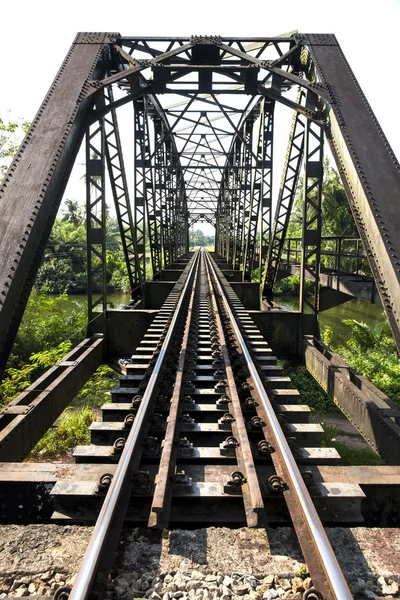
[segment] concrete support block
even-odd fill
[[[108,310],[106,313],[106,352],[108,357],[117,359],[131,356],[142,339],[158,312],[158,310],[151,310],[139,309],[137,310]]]
[[[272,310],[268,311],[247,311],[257,327],[270,345],[275,354],[289,356],[303,356],[302,343],[303,335],[310,335],[314,333],[314,315],[310,314],[302,314],[297,311]]]
[[[239,299],[247,310],[260,310],[260,287],[258,283],[244,282],[231,282],[231,286],[233,290],[237,295]]]
[[[174,286],[174,281],[146,281],[143,287],[143,303],[141,308],[148,309],[159,309],[163,304]]]

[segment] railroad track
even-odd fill
[[[348,519],[357,520],[357,503],[363,495],[356,484],[341,494],[339,483],[331,496],[327,485],[322,493],[305,468],[310,464],[335,464],[339,457],[334,449],[320,447],[322,427],[308,423],[309,408],[298,404],[298,393],[284,376],[271,350],[209,253],[199,250],[188,258],[186,267],[132,357],[123,361],[120,387],[112,392],[112,402],[102,406],[102,421],[91,424],[91,446],[78,446],[74,453],[76,463],[104,463],[104,472],[98,481],[58,482],[51,491],[57,503],[53,519],[60,522],[96,521],[93,535],[72,591],[64,590],[57,593],[73,600],[102,597],[124,520],[159,528],[182,522],[218,524],[232,522],[258,527],[271,523],[293,522],[314,586],[303,597],[344,600],[352,597],[324,530],[318,511],[325,514],[324,522],[334,521],[339,501],[343,505],[346,494],[352,505]]]

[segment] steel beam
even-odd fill
[[[374,278],[399,351],[400,347],[400,215],[399,207],[400,166],[334,35],[304,34],[296,38],[298,42],[309,48],[315,71],[330,92],[332,102],[328,105],[329,119],[327,130],[328,140],[339,170],[360,236],[363,241]]]
[[[87,115],[93,104],[93,98],[85,99],[85,91],[89,81],[104,76],[109,58],[109,44],[116,40],[119,35],[108,33],[78,34],[43,102],[19,150],[2,183],[0,198],[2,209],[0,224],[0,254],[2,258],[0,268],[0,377],[4,370],[8,356],[15,338],[58,208],[80,145],[84,135]]]
[[[133,293],[138,284],[138,273],[136,232],[134,226],[122,148],[116,111],[114,108],[104,117],[105,137],[105,149],[108,173],[110,180],[116,214],[120,232],[123,251],[127,270],[131,293]],[[114,105],[114,98],[112,86],[104,89],[105,106]]]
[[[53,367],[48,370],[38,379],[6,406],[0,413],[0,461],[22,461],[77,394],[82,387],[100,365],[103,359],[103,338],[98,336],[84,340]]]
[[[319,341],[315,341],[311,336],[304,338],[304,358],[307,369],[321,386],[331,397],[368,443],[389,465],[400,465],[400,411],[398,405],[383,394],[374,386],[350,367],[337,355]]]
[[[295,112],[293,116],[289,139],[278,197],[273,226],[271,234],[271,238],[263,271],[261,283],[261,291],[268,299],[272,299],[273,287],[276,281],[278,271],[280,262],[296,191],[301,165],[303,160],[304,144],[304,134],[307,120],[301,113]],[[298,104],[304,104],[306,95],[304,91],[300,90],[296,99]]]
[[[314,314],[317,328],[317,315],[319,310],[320,268],[321,244],[322,210],[323,166],[323,155],[324,135],[320,126],[308,120],[306,125],[305,140],[304,180],[303,195],[302,237],[300,275],[299,311],[304,314],[306,306]],[[312,282],[312,286],[306,290],[306,279]]]
[[[237,249],[237,268],[243,268],[243,276],[245,276],[246,251],[248,248],[248,241],[249,239],[252,213],[253,173],[252,169],[253,165],[253,134],[254,124],[256,116],[253,110],[243,124],[242,136],[244,140],[242,158],[242,168],[241,172],[239,208],[243,213],[239,222],[240,229],[238,230],[237,243],[239,246]]]
[[[105,191],[105,141],[104,120],[101,118],[100,122],[90,125],[86,133],[86,219],[87,241],[87,283],[88,305],[88,320],[89,326],[98,313],[97,307],[101,307],[101,312],[105,311],[107,306],[106,293],[106,214]]]

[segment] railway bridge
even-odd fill
[[[85,149],[88,292],[87,338],[0,412],[0,491],[2,520],[72,522],[96,522],[91,543],[73,589],[61,592],[72,599],[101,597],[124,520],[156,527],[187,523],[242,523],[252,527],[292,521],[315,587],[304,597],[345,600],[352,597],[323,527],[327,524],[393,522],[398,519],[400,484],[400,409],[319,340],[318,312],[359,293],[382,305],[400,352],[400,167],[334,35],[304,34],[259,38],[206,36],[176,37],[137,37],[91,32],[76,37],[2,183],[0,194],[0,368],[3,373],[70,174],[82,143]],[[120,372],[120,383],[90,429],[91,444],[74,449],[74,464],[21,462],[103,361]],[[337,450],[321,446],[322,427],[309,421],[309,408],[277,362],[276,354],[299,357],[388,466],[380,467],[342,467]],[[359,237],[327,240],[322,233],[324,146],[328,146],[341,177]],[[106,193],[113,199],[130,285],[131,301],[120,310],[107,308],[106,263]],[[290,272],[300,275],[299,311],[276,310],[272,295],[277,281]],[[202,221],[215,228],[215,253],[189,251],[189,228]],[[303,185],[302,234],[296,241],[288,236],[288,228],[300,176]],[[288,140],[279,190],[273,203],[274,145],[280,137]],[[278,131],[276,113],[281,104],[293,115],[289,132]],[[333,261],[327,272],[326,255]]]

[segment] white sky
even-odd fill
[[[400,12],[400,0],[335,0],[331,2],[314,2],[255,0],[248,2],[208,0],[191,1],[187,0],[132,2],[89,1],[7,0],[1,7],[0,62],[2,81],[0,100],[0,116],[7,118],[6,110],[11,110],[12,116],[32,120],[72,42],[77,31],[117,31],[124,35],[140,36],[144,35],[187,36],[194,34],[230,36],[267,36],[280,34],[296,29],[302,32],[335,34],[396,155],[400,158],[400,78],[398,71]],[[77,174],[68,191],[69,196],[83,200],[84,188]],[[279,157],[283,157],[288,135],[287,129],[274,143]],[[279,184],[280,172],[279,166],[274,173],[274,191]]]

